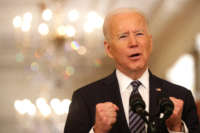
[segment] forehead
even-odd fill
[[[139,14],[140,13],[129,12],[127,13],[119,13],[114,15],[110,17],[109,24],[109,30],[112,32],[110,33],[121,32],[128,30],[146,30],[147,26],[146,28],[146,21],[143,15]]]

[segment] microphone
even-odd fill
[[[164,114],[163,119],[165,120],[169,118],[173,112],[174,108],[174,104],[173,103],[170,99],[166,97],[162,97],[159,102],[160,108],[160,113],[163,113]]]
[[[129,103],[131,108],[134,113],[138,113],[140,115],[145,115],[145,107],[146,107],[145,103],[139,93],[133,93],[135,94],[131,95],[130,99],[130,103]]]
[[[157,96],[158,100],[159,98],[158,103],[160,108],[159,113],[160,115],[161,113],[161,117],[160,118],[165,121],[165,120],[169,118],[173,112],[174,108],[174,104],[173,103],[169,98],[166,92],[161,88],[156,88]]]

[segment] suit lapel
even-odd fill
[[[128,127],[125,115],[123,106],[122,101],[122,100],[119,88],[118,82],[117,80],[115,70],[108,78],[106,81],[106,85],[107,85],[109,89],[107,90],[109,91],[108,94],[111,95],[111,101],[119,107],[119,110],[117,116],[117,120],[116,124],[114,124],[112,129],[111,132],[115,133],[119,132],[120,133],[128,133],[130,132]]]
[[[149,107],[150,119],[159,113],[159,104],[158,97],[160,92],[158,91],[159,89],[157,88],[161,88],[161,92],[163,88],[162,87],[162,80],[161,80],[155,76],[150,72],[149,71],[150,75],[150,94],[149,99],[150,103]]]

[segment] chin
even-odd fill
[[[137,72],[141,71],[144,71],[147,67],[144,65],[139,65],[131,67],[131,70],[136,72],[139,71]]]

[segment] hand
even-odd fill
[[[94,128],[95,133],[106,133],[111,129],[113,124],[117,121],[117,112],[119,109],[116,105],[110,102],[106,102],[104,103],[100,103],[96,105],[96,116]]]
[[[183,107],[184,103],[183,100],[174,98],[175,97],[170,97],[170,100],[173,102],[174,106],[174,110],[172,114],[166,121],[167,128],[168,128],[172,131],[180,132],[182,128],[182,117],[181,119],[182,115]]]

